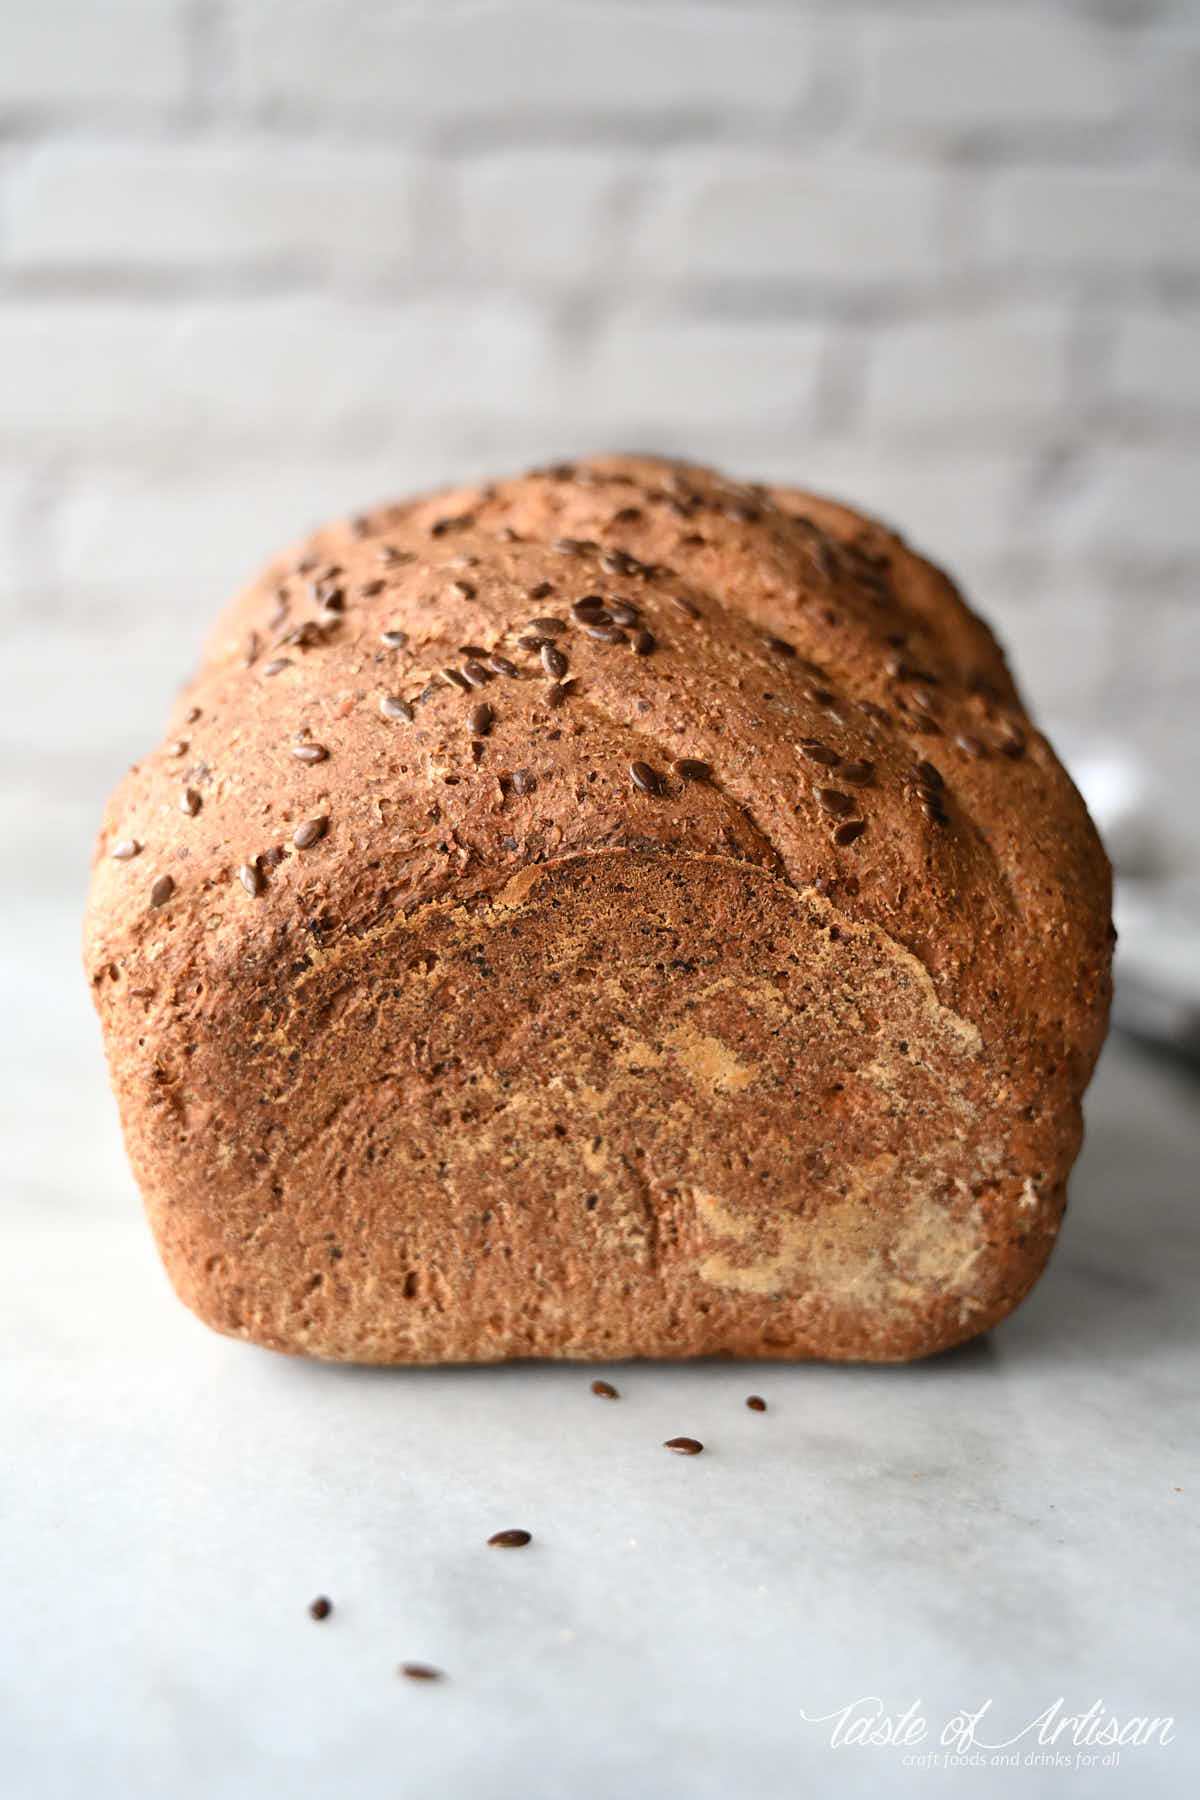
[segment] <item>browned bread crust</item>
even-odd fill
[[[1109,867],[1078,793],[1023,711],[995,641],[945,577],[877,523],[806,493],[737,485],[689,465],[615,455],[395,506],[327,528],[268,569],[224,614],[161,747],[125,777],[110,802],[96,855],[84,947],[130,1155],[167,1268],[181,1297],[214,1328],[294,1353],[374,1362],[728,1354],[887,1360],[915,1357],[962,1341],[1002,1319],[1030,1288],[1053,1246],[1081,1133],[1080,1100],[1106,1029],[1111,945]]]

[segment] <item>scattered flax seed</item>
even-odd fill
[[[291,754],[298,760],[307,764],[317,764],[327,759],[329,752],[324,745],[313,742],[305,742],[291,746]]]
[[[658,796],[661,792],[661,778],[651,765],[639,760],[629,764],[629,773],[634,786],[647,795]]]
[[[686,781],[706,781],[712,776],[712,766],[703,760],[689,758],[680,758],[671,763],[674,773]]]
[[[410,1680],[428,1682],[444,1679],[442,1671],[428,1664],[413,1662],[404,1662],[398,1665],[397,1673]]]
[[[304,850],[312,847],[324,836],[328,825],[328,819],[324,816],[319,816],[302,823],[293,834],[292,841],[295,848]]]
[[[187,741],[180,739],[169,743],[165,748],[165,754],[173,758],[177,758],[187,753],[188,745]]]
[[[638,631],[632,640],[631,647],[634,653],[643,656],[649,655],[655,649],[655,639],[649,630],[643,629]]]
[[[978,758],[985,755],[985,746],[978,738],[970,734],[961,734],[956,737],[956,744],[965,754],[973,758]]]
[[[910,778],[915,796],[919,802],[926,817],[931,822],[943,827],[950,822],[945,806],[944,781],[939,771],[931,763],[921,762],[916,765]]]
[[[283,657],[270,659],[261,666],[261,674],[266,677],[272,677],[291,665],[291,659]]]
[[[490,704],[483,702],[471,708],[468,714],[468,728],[471,734],[476,737],[486,736],[490,729],[494,718],[494,713]]]
[[[615,624],[597,624],[593,623],[586,626],[587,635],[596,641],[612,645],[628,643],[628,637],[625,631]]]
[[[677,609],[690,619],[697,620],[702,616],[700,610],[689,598],[674,593],[671,597],[672,602]]]
[[[854,786],[868,786],[873,781],[875,772],[873,763],[866,760],[846,763],[839,769],[839,779]]]
[[[401,629],[389,629],[381,632],[381,641],[387,648],[400,649],[406,648],[410,640],[407,632]]]
[[[461,691],[468,693],[471,689],[472,683],[466,674],[455,668],[447,667],[441,671],[445,679]]]
[[[309,1610],[310,1615],[314,1620],[321,1621],[329,1617],[333,1610],[332,1602],[327,1596],[321,1595],[316,1598],[310,1603]]]
[[[836,789],[824,787],[813,787],[813,796],[819,806],[829,813],[839,816],[847,814],[852,811],[855,803],[852,796]]]
[[[160,907],[171,897],[175,890],[175,883],[173,877],[167,873],[156,879],[151,887],[149,904],[152,909]]]
[[[637,625],[640,615],[640,610],[634,603],[623,601],[610,601],[608,609],[610,616],[615,624],[622,626],[631,627]]]
[[[490,1547],[522,1547],[532,1542],[532,1535],[529,1531],[519,1528],[509,1528],[497,1532],[491,1535],[487,1541]]]
[[[569,537],[561,537],[553,540],[551,544],[552,549],[562,554],[573,555],[582,555],[597,550],[598,546],[595,541],[588,539],[577,539]]]
[[[535,776],[529,769],[519,768],[514,771],[511,778],[511,784],[513,792],[518,795],[526,795],[534,791],[537,785]]]
[[[686,1436],[680,1436],[664,1441],[664,1447],[677,1454],[692,1456],[701,1453],[704,1447],[700,1441]]]
[[[135,857],[141,852],[142,846],[137,839],[126,839],[118,842],[111,850],[110,855],[113,860],[122,861],[129,860]]]
[[[545,698],[547,706],[553,709],[560,707],[568,696],[572,683],[554,683],[547,689]]]
[[[452,590],[465,599],[471,599],[475,597],[476,591],[474,584],[464,579],[456,579],[450,583]]]
[[[196,789],[189,787],[184,789],[179,798],[180,809],[189,816],[194,817],[199,813],[202,803],[201,796]]]
[[[831,542],[821,534],[810,548],[820,572],[828,579],[833,579],[838,574],[838,562],[837,555]]]
[[[244,864],[239,869],[238,873],[239,879],[248,895],[252,897],[258,897],[263,889],[263,878],[261,872],[255,864]]]
[[[745,1404],[749,1409],[760,1412],[767,1410],[767,1405],[764,1399],[757,1395],[752,1395],[747,1397]]]
[[[794,645],[773,635],[768,634],[763,636],[762,642],[769,650],[784,657],[793,658],[797,653]]]
[[[596,1379],[591,1384],[591,1392],[597,1396],[609,1399],[615,1399],[619,1397],[619,1390],[611,1383],[602,1379]]]
[[[549,641],[544,635],[526,634],[517,639],[518,647],[536,653]]]
[[[801,753],[808,759],[824,766],[835,767],[841,760],[838,753],[818,740],[806,739],[800,742]]]
[[[414,715],[412,707],[400,695],[383,695],[379,703],[379,710],[384,717],[390,719],[408,723],[413,721]]]
[[[462,672],[472,688],[478,688],[484,686],[491,678],[491,673],[485,665],[478,660],[472,659],[464,662]]]
[[[546,673],[554,680],[561,681],[566,674],[568,665],[565,655],[552,644],[543,644],[540,651],[541,661]]]
[[[861,819],[850,819],[838,824],[833,831],[834,842],[840,846],[847,846],[857,840],[866,831],[866,822]]]
[[[512,678],[519,677],[520,672],[516,664],[506,657],[497,653],[492,653],[487,658],[487,666],[493,673]]]
[[[310,619],[302,622],[284,633],[278,640],[278,646],[283,647],[295,646],[301,648],[309,648],[321,642],[321,627],[318,621]]]
[[[553,583],[548,580],[542,580],[525,590],[525,598],[535,602],[545,598],[553,591]]]
[[[386,584],[382,578],[373,578],[360,584],[357,591],[360,598],[369,599],[382,592]]]
[[[567,628],[565,621],[555,616],[538,617],[530,621],[528,629],[531,633],[549,637],[561,635]]]
[[[489,653],[486,647],[473,644],[459,645],[459,654],[466,659],[481,660],[486,659]]]

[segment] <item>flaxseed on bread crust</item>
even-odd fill
[[[834,502],[648,457],[610,456],[396,505],[326,528],[269,567],[223,616],[161,747],[125,777],[110,802],[96,853],[84,948],[130,1156],[166,1266],[181,1298],[215,1329],[292,1353],[379,1363],[707,1354],[886,1361],[917,1357],[968,1339],[1003,1318],[1029,1290],[1053,1247],[1081,1134],[1080,1103],[1107,1024],[1111,946],[1109,867],[1078,793],[1023,710],[995,640],[946,577],[881,526]]]

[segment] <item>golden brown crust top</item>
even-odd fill
[[[1024,713],[995,641],[945,577],[889,531],[842,506],[796,491],[739,486],[701,469],[644,457],[608,457],[390,507],[326,528],[269,567],[219,621],[198,676],[177,702],[166,743],[126,776],[111,800],[97,851],[85,946],[93,981],[133,964],[144,995],[178,1006],[181,982],[211,983],[449,896],[497,890],[524,866],[609,847],[701,853],[759,865],[884,931],[928,968],[940,998],[1020,1064],[1058,1070],[1080,1091],[1103,1037],[1109,944],[1107,863],[1076,790]]]

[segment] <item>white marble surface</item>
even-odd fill
[[[1060,1252],[1032,1299],[991,1341],[926,1366],[887,1370],[767,1366],[619,1367],[620,1402],[593,1399],[581,1368],[379,1372],[306,1366],[212,1337],[174,1302],[153,1252],[124,1163],[75,950],[75,910],[22,904],[3,932],[5,1281],[0,1500],[0,1786],[18,1800],[92,1800],[478,1796],[483,1800],[907,1794],[1194,1794],[1200,1781],[1196,1672],[1199,1090],[1180,1071],[1114,1044],[1092,1093],[1089,1138]],[[1067,1711],[1175,1717],[1174,1741],[1079,1769],[1030,1765],[1033,1730],[1009,1750],[1017,1766],[982,1763],[958,1772],[912,1766],[957,1712],[993,1702],[977,1733],[991,1744],[1021,1731],[1062,1696]],[[895,1715],[917,1701],[929,1735],[917,1749],[830,1746],[831,1725],[806,1721],[869,1694]],[[504,1525],[528,1526],[536,1541],[525,1551],[488,1551],[483,1539]],[[449,1679],[421,1687],[393,1674],[404,1657],[436,1662]],[[659,1445],[676,1432],[704,1439],[703,1457],[672,1458]],[[305,1609],[321,1590],[337,1604],[322,1626]],[[749,1391],[768,1397],[765,1416],[743,1407]]]

